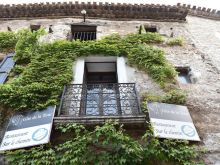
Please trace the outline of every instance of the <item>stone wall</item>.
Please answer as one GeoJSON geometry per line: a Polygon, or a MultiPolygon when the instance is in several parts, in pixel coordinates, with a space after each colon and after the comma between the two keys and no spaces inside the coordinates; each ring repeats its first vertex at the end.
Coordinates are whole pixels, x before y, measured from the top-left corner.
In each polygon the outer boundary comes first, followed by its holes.
{"type": "Polygon", "coordinates": [[[188,10],[188,14],[194,16],[202,17],[210,19],[219,20],[220,20],[220,10],[216,11],[218,10],[202,7],[193,6],[189,5],[183,4],[178,3],[177,6],[178,7],[182,7],[180,8],[186,9],[188,10]]]}
{"type": "Polygon", "coordinates": [[[111,3],[101,3],[103,2],[98,3],[94,2],[93,3],[87,2],[89,3],[83,3],[85,2],[80,3],[76,1],[75,3],[69,2],[68,4],[67,2],[49,3],[20,4],[16,5],[0,5],[0,19],[12,19],[25,18],[25,19],[38,17],[39,18],[43,17],[46,18],[74,17],[82,17],[81,10],[84,9],[87,11],[87,16],[91,18],[96,18],[96,17],[100,18],[117,19],[154,19],[158,20],[179,21],[185,21],[186,15],[187,17],[188,10],[184,8],[179,8],[176,6],[171,6],[148,4],[143,5],[143,4],[138,5],[136,4],[128,4],[122,3],[124,4],[118,3],[117,4],[111,3]]]}
{"type": "MultiPolygon", "coordinates": [[[[185,39],[185,43],[183,47],[176,46],[172,47],[163,44],[158,46],[164,49],[167,59],[175,66],[190,66],[192,70],[200,73],[201,76],[196,84],[180,84],[181,88],[187,91],[188,95],[187,104],[194,123],[201,138],[201,144],[207,149],[207,153],[202,158],[207,165],[213,165],[220,161],[220,129],[219,125],[220,121],[220,82],[220,60],[219,55],[220,49],[219,45],[220,33],[220,21],[217,21],[195,17],[187,16],[187,22],[168,22],[140,20],[122,21],[118,21],[98,19],[87,19],[87,23],[96,24],[97,26],[97,37],[100,38],[106,35],[118,32],[120,35],[124,35],[137,32],[138,28],[141,24],[148,25],[152,25],[157,27],[159,33],[168,37],[171,33],[170,28],[173,27],[174,37],[183,36],[185,39]]],[[[0,21],[0,31],[6,31],[8,26],[14,31],[24,28],[28,28],[32,24],[39,24],[48,29],[51,24],[54,32],[51,37],[53,39],[66,38],[66,31],[70,31],[70,23],[80,23],[83,19],[69,18],[60,18],[58,19],[44,19],[22,20],[16,20],[0,21]]],[[[127,73],[130,75],[129,80],[137,83],[138,91],[161,95],[163,94],[159,87],[146,73],[139,71],[135,68],[127,67],[127,73]]],[[[46,41],[51,41],[50,39],[46,38],[46,41]]]]}

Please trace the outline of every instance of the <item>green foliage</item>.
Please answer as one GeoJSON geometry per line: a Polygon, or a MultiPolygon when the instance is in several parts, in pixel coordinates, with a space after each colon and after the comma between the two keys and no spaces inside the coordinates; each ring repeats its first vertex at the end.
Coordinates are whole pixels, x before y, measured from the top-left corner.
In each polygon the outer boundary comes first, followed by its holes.
{"type": "MultiPolygon", "coordinates": [[[[140,161],[141,151],[141,147],[138,143],[133,140],[128,136],[123,134],[121,127],[118,129],[115,128],[115,123],[108,122],[101,127],[97,126],[95,130],[91,132],[85,131],[85,128],[80,127],[76,125],[76,133],[75,131],[76,136],[73,140],[66,142],[58,147],[58,151],[65,154],[64,155],[68,155],[68,157],[64,157],[63,158],[63,154],[60,159],[60,163],[65,164],[95,164],[99,165],[104,164],[108,165],[115,164],[135,164],[140,161]],[[82,128],[81,132],[79,128],[82,128]]],[[[70,128],[70,126],[67,127],[70,128]]]]}
{"type": "Polygon", "coordinates": [[[176,38],[175,38],[168,40],[167,44],[171,46],[183,46],[184,44],[184,39],[182,37],[178,37],[176,38]]]}
{"type": "Polygon", "coordinates": [[[45,145],[46,146],[41,146],[33,148],[34,149],[26,150],[24,149],[12,151],[8,151],[6,154],[7,159],[8,163],[12,165],[16,164],[21,165],[54,165],[54,161],[56,161],[56,154],[53,148],[50,147],[45,145]]]}
{"type": "Polygon", "coordinates": [[[20,65],[16,65],[14,72],[16,73],[16,71],[21,73],[19,77],[14,81],[4,85],[0,85],[0,97],[3,104],[16,110],[31,109],[39,109],[47,107],[48,105],[52,105],[57,104],[57,99],[60,94],[62,90],[64,85],[69,83],[72,77],[72,60],[67,56],[65,56],[65,51],[59,50],[54,54],[52,50],[56,47],[56,44],[50,46],[46,44],[38,47],[37,38],[45,32],[41,30],[31,33],[28,29],[20,32],[20,38],[16,47],[16,55],[15,59],[21,63],[26,63],[30,62],[25,68],[20,65]]]}
{"type": "Polygon", "coordinates": [[[187,95],[185,92],[179,89],[175,89],[177,90],[172,90],[166,93],[167,94],[163,97],[162,102],[173,104],[184,104],[186,103],[187,95]]]}
{"type": "Polygon", "coordinates": [[[145,163],[152,162],[172,162],[175,164],[191,165],[196,164],[197,164],[194,160],[200,156],[198,155],[202,152],[199,150],[194,146],[190,146],[188,141],[180,140],[165,139],[161,139],[154,137],[152,129],[149,129],[142,138],[144,141],[144,157],[146,158],[145,163]]]}
{"type": "Polygon", "coordinates": [[[2,105],[0,105],[0,126],[1,128],[5,128],[5,122],[9,121],[8,120],[8,117],[11,116],[12,112],[12,110],[7,107],[6,107],[2,105]]]}
{"type": "Polygon", "coordinates": [[[15,51],[16,49],[16,54],[14,58],[18,64],[25,64],[29,63],[32,55],[32,53],[37,46],[37,41],[40,35],[46,34],[45,33],[44,29],[40,29],[37,31],[33,31],[32,33],[29,29],[25,29],[20,31],[19,30],[18,37],[19,39],[16,45],[15,51]]]}
{"type": "Polygon", "coordinates": [[[48,48],[43,46],[42,50],[38,50],[37,56],[33,57],[32,61],[26,68],[22,73],[19,78],[12,82],[2,86],[0,86],[0,96],[1,100],[4,104],[8,104],[8,105],[16,110],[29,109],[35,109],[35,108],[39,109],[47,107],[48,105],[52,105],[57,104],[57,99],[60,94],[62,90],[64,85],[69,83],[72,77],[72,61],[67,58],[58,58],[59,54],[48,54],[43,52],[48,48]]]}
{"type": "Polygon", "coordinates": [[[118,33],[114,33],[114,34],[107,36],[106,36],[102,38],[102,42],[106,43],[107,44],[113,44],[120,43],[122,39],[122,38],[118,33]]]}
{"type": "Polygon", "coordinates": [[[15,32],[0,32],[0,49],[8,49],[6,50],[14,49],[15,46],[17,42],[18,38],[15,32]]]}
{"type": "Polygon", "coordinates": [[[12,73],[15,75],[19,75],[20,74],[25,70],[25,66],[19,65],[14,65],[16,66],[12,69],[12,73]]]}
{"type": "Polygon", "coordinates": [[[171,90],[163,95],[157,95],[145,94],[142,96],[145,103],[146,102],[160,102],[173,104],[177,104],[182,105],[186,103],[187,95],[185,92],[179,89],[175,89],[171,90]]]}
{"type": "Polygon", "coordinates": [[[146,32],[144,25],[140,25],[138,32],[140,34],[145,34],[146,32]]]}
{"type": "Polygon", "coordinates": [[[72,64],[76,57],[92,55],[121,56],[127,56],[130,62],[137,65],[137,66],[151,74],[153,79],[162,84],[171,79],[174,78],[175,73],[173,68],[168,63],[165,59],[163,51],[146,45],[137,45],[132,43],[136,37],[140,37],[142,42],[150,43],[159,42],[161,38],[160,38],[159,34],[151,33],[147,33],[144,35],[133,34],[122,38],[117,34],[103,38],[102,40],[82,42],[78,41],[71,42],[62,40],[51,43],[47,43],[39,45],[37,41],[40,35],[45,34],[44,30],[41,29],[32,33],[28,30],[23,30],[19,32],[19,40],[16,45],[16,54],[15,59],[17,65],[14,70],[14,74],[20,74],[18,78],[5,84],[0,86],[0,103],[6,105],[15,110],[41,109],[51,105],[58,104],[58,98],[62,91],[64,85],[68,84],[72,78],[72,64]]]}
{"type": "Polygon", "coordinates": [[[148,130],[143,137],[141,141],[137,141],[126,134],[121,126],[114,122],[108,121],[102,126],[98,126],[92,131],[88,131],[81,125],[71,124],[59,126],[58,129],[62,132],[72,132],[73,134],[71,139],[61,144],[56,145],[35,147],[25,150],[19,150],[6,152],[7,159],[10,164],[15,164],[19,162],[19,165],[30,165],[34,164],[38,165],[61,165],[59,164],[68,165],[88,165],[92,164],[99,165],[111,165],[115,164],[120,165],[138,165],[153,164],[158,161],[173,162],[176,164],[193,164],[193,159],[197,158],[199,153],[194,146],[190,146],[187,141],[171,140],[162,140],[154,137],[152,131],[148,130]]]}
{"type": "MultiPolygon", "coordinates": [[[[33,33],[27,30],[20,31],[18,37],[19,39],[16,45],[16,66],[12,72],[19,77],[12,81],[0,86],[0,104],[16,110],[42,109],[48,106],[57,104],[64,85],[68,84],[72,78],[72,64],[77,57],[92,55],[121,56],[127,56],[130,63],[149,73],[155,81],[162,85],[172,82],[176,74],[175,70],[167,61],[162,50],[146,45],[152,43],[159,43],[163,41],[162,37],[157,33],[135,34],[131,34],[123,38],[116,34],[111,36],[106,37],[101,40],[84,42],[76,41],[72,42],[66,41],[57,41],[53,43],[39,44],[37,41],[40,35],[45,33],[42,29],[33,33]]],[[[159,160],[172,161],[181,164],[188,164],[192,158],[197,157],[195,149],[184,142],[173,141],[171,140],[162,142],[151,134],[153,133],[147,131],[141,142],[138,141],[125,134],[121,126],[111,122],[108,122],[101,127],[97,127],[92,131],[88,131],[82,126],[76,124],[58,127],[63,132],[73,131],[72,139],[58,145],[34,147],[26,150],[18,150],[5,153],[10,164],[29,165],[45,165],[58,165],[62,164],[67,165],[83,165],[87,164],[106,165],[113,165],[111,164],[124,165],[144,164],[152,163],[151,159],[159,160]]],[[[172,91],[165,96],[162,100],[179,102],[183,102],[184,98],[180,93],[172,91]]]]}
{"type": "Polygon", "coordinates": [[[155,43],[162,43],[163,41],[163,40],[162,36],[158,33],[147,32],[143,34],[129,34],[124,38],[125,42],[133,44],[148,43],[146,44],[155,43]]]}
{"type": "Polygon", "coordinates": [[[128,55],[129,62],[132,64],[134,64],[139,68],[143,70],[148,72],[155,81],[162,85],[166,84],[165,83],[165,82],[169,82],[173,80],[176,75],[176,72],[174,68],[169,64],[164,55],[164,52],[160,49],[154,48],[151,46],[143,45],[139,45],[136,47],[131,49],[128,55]]]}

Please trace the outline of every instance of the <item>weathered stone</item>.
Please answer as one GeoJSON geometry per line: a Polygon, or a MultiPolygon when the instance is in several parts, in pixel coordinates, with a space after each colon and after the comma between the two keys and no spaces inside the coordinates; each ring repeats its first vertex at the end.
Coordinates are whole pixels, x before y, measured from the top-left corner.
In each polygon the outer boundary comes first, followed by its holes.
{"type": "Polygon", "coordinates": [[[46,35],[42,36],[39,38],[39,42],[53,42],[57,40],[62,40],[63,38],[63,40],[67,39],[69,33],[71,33],[71,31],[70,26],[66,25],[56,25],[52,27],[51,28],[53,32],[54,33],[49,33],[46,35]]]}
{"type": "MultiPolygon", "coordinates": [[[[220,161],[216,161],[215,164],[216,165],[220,165],[220,161]]],[[[220,155],[219,156],[220,158],[220,155]]]]}
{"type": "MultiPolygon", "coordinates": [[[[176,66],[190,66],[195,73],[200,73],[197,83],[188,85],[178,84],[182,89],[186,90],[188,94],[187,105],[190,111],[192,118],[201,138],[209,152],[205,155],[204,159],[208,165],[212,165],[220,159],[219,144],[219,137],[220,129],[219,125],[220,121],[220,95],[219,91],[220,87],[220,60],[219,55],[220,49],[219,44],[220,22],[196,17],[189,16],[186,23],[170,22],[133,21],[115,21],[91,19],[86,19],[89,23],[97,25],[97,38],[99,39],[106,35],[117,33],[124,35],[137,32],[138,28],[141,24],[157,25],[158,32],[166,36],[170,36],[170,28],[173,27],[174,37],[183,36],[185,39],[185,45],[181,47],[179,46],[170,47],[165,44],[156,46],[163,48],[169,62],[176,66]]],[[[8,26],[17,31],[22,28],[29,27],[30,24],[40,24],[48,29],[49,25],[53,25],[52,29],[53,33],[47,35],[40,38],[40,42],[52,42],[57,39],[65,39],[68,32],[70,32],[70,25],[66,24],[81,22],[83,19],[65,18],[63,19],[42,19],[26,21],[26,20],[1,21],[0,31],[6,31],[8,26]]],[[[130,80],[137,83],[138,92],[140,93],[144,92],[161,95],[163,94],[163,90],[152,80],[148,74],[131,67],[127,66],[127,70],[130,80]]],[[[153,15],[151,11],[146,11],[153,15]]]]}
{"type": "Polygon", "coordinates": [[[124,4],[118,3],[117,4],[111,3],[112,4],[107,3],[103,4],[102,2],[98,5],[95,3],[91,4],[90,1],[87,5],[84,1],[80,3],[76,2],[74,4],[70,3],[63,2],[54,3],[50,4],[49,3],[43,4],[44,3],[36,4],[38,3],[33,4],[13,5],[14,6],[4,5],[1,6],[0,14],[0,18],[8,18],[15,17],[13,18],[28,17],[40,17],[45,16],[50,17],[54,16],[59,17],[68,16],[72,14],[77,16],[81,16],[80,10],[84,9],[88,11],[88,17],[94,17],[113,18],[117,18],[119,19],[124,18],[128,19],[129,18],[135,18],[139,19],[144,18],[165,19],[168,20],[172,19],[181,20],[185,21],[185,16],[183,12],[180,11],[184,10],[187,11],[187,9],[176,8],[175,6],[156,5],[152,5],[134,4],[135,5],[130,4],[122,3],[124,4]],[[89,10],[93,9],[95,13],[100,13],[98,14],[90,14],[89,10]],[[145,11],[152,11],[147,14],[145,11]],[[178,17],[174,17],[173,15],[178,15],[178,17]],[[74,13],[70,11],[74,9],[74,13]],[[171,10],[175,8],[177,10],[171,10]],[[128,9],[130,10],[125,10],[128,9]]]}
{"type": "MultiPolygon", "coordinates": [[[[189,5],[188,4],[187,8],[189,12],[189,15],[200,16],[198,17],[203,17],[216,20],[220,20],[220,14],[216,12],[216,10],[215,9],[211,10],[209,7],[208,9],[204,7],[199,7],[193,6],[191,9],[189,5]]],[[[184,5],[178,4],[176,5],[181,8],[181,7],[185,9],[187,7],[183,4],[184,5]]]]}
{"type": "Polygon", "coordinates": [[[210,152],[215,152],[215,151],[219,152],[220,150],[220,133],[207,133],[205,136],[203,141],[205,145],[208,149],[210,152]]]}

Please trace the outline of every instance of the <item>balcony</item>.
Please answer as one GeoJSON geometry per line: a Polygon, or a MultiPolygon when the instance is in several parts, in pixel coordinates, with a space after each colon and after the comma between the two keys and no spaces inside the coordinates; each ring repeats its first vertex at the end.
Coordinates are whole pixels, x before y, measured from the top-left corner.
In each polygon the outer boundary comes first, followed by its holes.
{"type": "Polygon", "coordinates": [[[65,86],[62,96],[60,105],[57,116],[55,118],[55,122],[71,122],[85,124],[98,124],[103,122],[108,119],[117,119],[121,123],[145,123],[145,115],[141,112],[138,98],[136,90],[134,83],[99,83],[97,84],[73,84],[65,86]]]}

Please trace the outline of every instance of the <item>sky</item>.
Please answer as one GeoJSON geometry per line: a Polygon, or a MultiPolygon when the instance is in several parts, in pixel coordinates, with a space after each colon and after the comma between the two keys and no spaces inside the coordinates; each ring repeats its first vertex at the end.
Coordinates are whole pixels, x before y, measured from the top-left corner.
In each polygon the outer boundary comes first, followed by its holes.
{"type": "MultiPolygon", "coordinates": [[[[139,3],[146,4],[152,4],[150,3],[157,4],[163,4],[176,5],[178,2],[182,4],[189,4],[198,6],[203,7],[220,10],[220,0],[78,0],[76,1],[83,2],[105,2],[112,3],[110,2],[119,3],[130,3],[135,4],[133,3],[141,4],[139,3]]],[[[29,3],[33,3],[50,2],[65,2],[74,1],[72,0],[0,0],[0,4],[16,4],[29,3]]]]}

